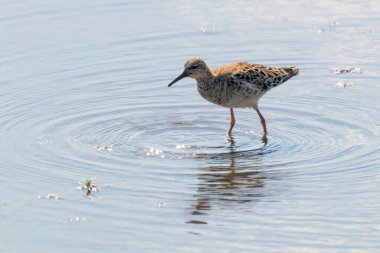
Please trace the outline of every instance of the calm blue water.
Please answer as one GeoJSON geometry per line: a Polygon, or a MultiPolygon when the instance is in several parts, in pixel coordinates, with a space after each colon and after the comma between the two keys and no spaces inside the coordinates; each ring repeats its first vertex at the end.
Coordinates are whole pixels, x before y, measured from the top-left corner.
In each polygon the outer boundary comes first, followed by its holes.
{"type": "Polygon", "coordinates": [[[380,92],[380,3],[376,1],[321,1],[307,4],[301,1],[223,1],[56,1],[1,1],[0,18],[0,174],[0,252],[298,252],[377,252],[380,248],[380,112],[379,96],[380,92]],[[197,93],[194,80],[185,79],[169,89],[166,85],[182,71],[184,62],[191,57],[203,57],[211,68],[234,61],[248,61],[275,66],[299,66],[301,74],[265,95],[261,101],[261,110],[267,120],[269,133],[267,146],[261,143],[261,127],[256,113],[248,108],[235,111],[237,121],[233,142],[226,135],[229,125],[229,110],[207,103],[197,93]],[[100,189],[89,197],[80,188],[88,178],[100,189]],[[334,74],[331,68],[361,68],[359,73],[334,74]],[[47,198],[49,194],[60,195],[58,200],[47,198]]]}

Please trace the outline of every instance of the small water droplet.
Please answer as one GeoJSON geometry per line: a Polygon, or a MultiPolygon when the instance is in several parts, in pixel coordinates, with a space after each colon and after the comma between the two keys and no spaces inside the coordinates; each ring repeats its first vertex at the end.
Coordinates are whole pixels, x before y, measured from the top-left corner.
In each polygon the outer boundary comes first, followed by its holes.
{"type": "Polygon", "coordinates": [[[70,223],[71,222],[87,222],[87,218],[86,217],[82,217],[78,216],[79,217],[75,217],[69,218],[70,223]]]}
{"type": "Polygon", "coordinates": [[[328,85],[331,87],[340,88],[344,88],[352,86],[354,84],[347,82],[339,81],[333,84],[328,85]]]}

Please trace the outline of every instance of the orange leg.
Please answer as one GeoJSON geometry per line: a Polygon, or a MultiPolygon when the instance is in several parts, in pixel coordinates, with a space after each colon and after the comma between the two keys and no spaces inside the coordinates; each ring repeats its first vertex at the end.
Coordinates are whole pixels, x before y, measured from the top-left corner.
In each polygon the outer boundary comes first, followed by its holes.
{"type": "Polygon", "coordinates": [[[261,123],[263,128],[264,134],[262,138],[262,140],[266,145],[267,143],[267,133],[266,122],[264,118],[260,112],[259,109],[255,109],[257,112],[260,118],[261,123]]]}
{"type": "Polygon", "coordinates": [[[230,125],[231,123],[230,128],[228,132],[228,136],[229,134],[231,137],[233,126],[234,128],[235,122],[235,118],[233,110],[233,108],[230,108],[231,120],[230,125]]]}

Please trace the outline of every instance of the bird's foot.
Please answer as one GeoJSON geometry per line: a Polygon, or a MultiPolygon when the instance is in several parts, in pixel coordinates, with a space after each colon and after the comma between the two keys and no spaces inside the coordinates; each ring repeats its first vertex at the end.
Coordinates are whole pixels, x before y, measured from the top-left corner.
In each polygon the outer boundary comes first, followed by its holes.
{"type": "Polygon", "coordinates": [[[230,143],[230,147],[234,147],[236,143],[232,135],[228,135],[228,140],[230,143]]]}
{"type": "Polygon", "coordinates": [[[262,138],[262,141],[266,146],[268,142],[267,136],[265,133],[262,138]]]}

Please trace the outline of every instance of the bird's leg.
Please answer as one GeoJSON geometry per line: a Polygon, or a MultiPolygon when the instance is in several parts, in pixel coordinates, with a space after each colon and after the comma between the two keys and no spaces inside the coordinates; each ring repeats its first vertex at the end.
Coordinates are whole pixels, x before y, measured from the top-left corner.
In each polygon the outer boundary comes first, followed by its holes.
{"type": "Polygon", "coordinates": [[[267,143],[267,133],[266,122],[264,118],[260,112],[258,108],[256,109],[255,109],[258,114],[260,118],[261,123],[263,128],[264,134],[262,138],[262,140],[266,145],[267,143]]]}
{"type": "Polygon", "coordinates": [[[230,128],[228,132],[228,136],[229,134],[231,137],[233,126],[234,128],[235,122],[235,118],[233,110],[233,108],[230,108],[231,120],[230,125],[231,123],[230,128]]]}

